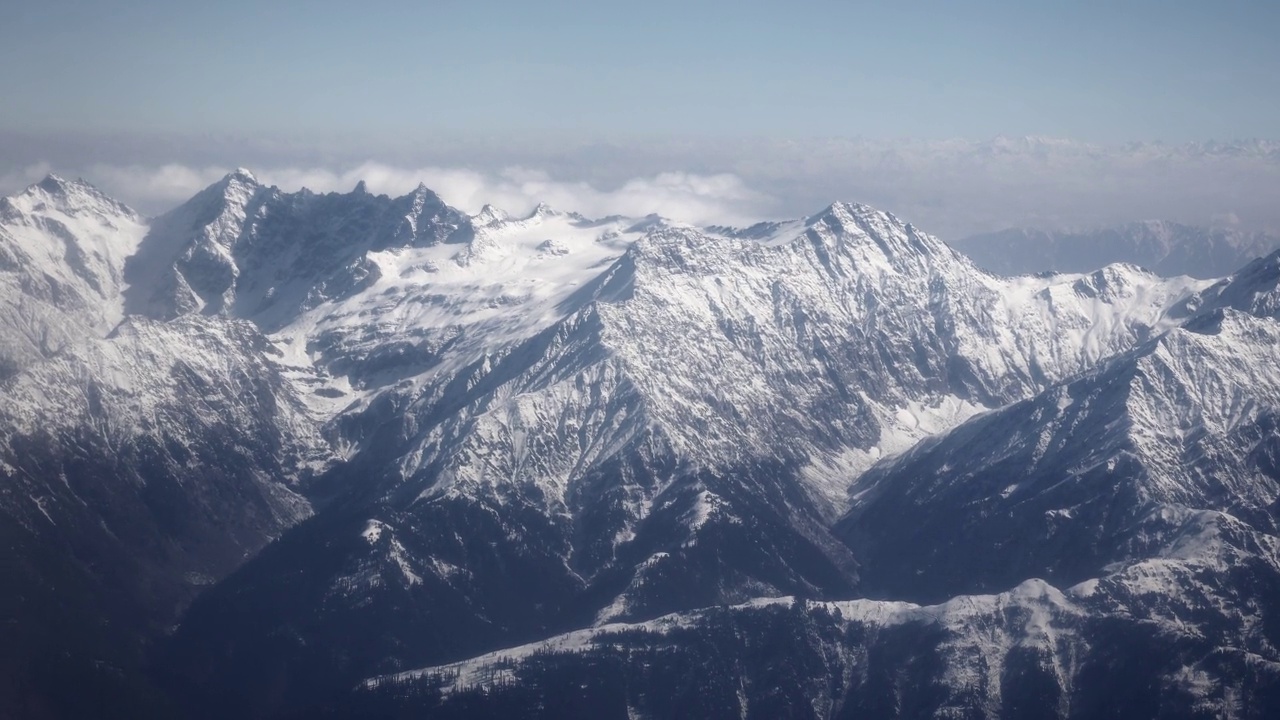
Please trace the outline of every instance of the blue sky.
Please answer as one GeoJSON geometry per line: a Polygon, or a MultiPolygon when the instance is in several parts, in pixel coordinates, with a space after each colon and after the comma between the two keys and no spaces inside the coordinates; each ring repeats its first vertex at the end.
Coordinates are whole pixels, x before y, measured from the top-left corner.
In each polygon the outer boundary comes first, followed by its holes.
{"type": "Polygon", "coordinates": [[[9,4],[0,23],[0,61],[7,70],[0,131],[223,133],[293,137],[353,135],[378,140],[438,131],[499,138],[540,133],[586,134],[599,137],[659,135],[763,137],[989,138],[998,135],[1045,135],[1111,143],[1133,140],[1185,141],[1280,136],[1280,3],[1272,1],[994,2],[630,2],[328,2],[47,1],[9,4]]]}
{"type": "Polygon", "coordinates": [[[470,211],[490,200],[521,212],[544,200],[585,212],[658,212],[683,220],[736,222],[808,214],[835,200],[867,201],[949,238],[1011,226],[1076,227],[1152,218],[1280,230],[1280,41],[1280,1],[925,0],[893,2],[666,0],[623,3],[602,1],[209,0],[40,0],[0,8],[0,66],[5,69],[0,121],[0,193],[14,192],[51,171],[87,179],[146,212],[162,212],[239,165],[286,189],[349,190],[359,178],[385,193],[404,192],[425,180],[448,201],[470,211]],[[1200,144],[1254,138],[1262,143],[1200,144]]]}

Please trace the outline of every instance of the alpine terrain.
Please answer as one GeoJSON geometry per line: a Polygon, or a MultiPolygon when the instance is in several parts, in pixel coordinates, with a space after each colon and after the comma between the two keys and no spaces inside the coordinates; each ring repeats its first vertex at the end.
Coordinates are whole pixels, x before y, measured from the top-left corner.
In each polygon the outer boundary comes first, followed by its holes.
{"type": "Polygon", "coordinates": [[[468,216],[422,186],[405,196],[280,191],[240,169],[158,218],[145,218],[86,184],[51,177],[0,203],[0,557],[3,561],[0,717],[815,717],[1277,717],[1280,703],[1280,252],[1200,279],[1118,263],[1061,274],[998,276],[906,221],[864,205],[838,202],[806,218],[745,228],[695,227],[661,216],[592,218],[542,205],[524,216],[489,207],[468,216]]]}

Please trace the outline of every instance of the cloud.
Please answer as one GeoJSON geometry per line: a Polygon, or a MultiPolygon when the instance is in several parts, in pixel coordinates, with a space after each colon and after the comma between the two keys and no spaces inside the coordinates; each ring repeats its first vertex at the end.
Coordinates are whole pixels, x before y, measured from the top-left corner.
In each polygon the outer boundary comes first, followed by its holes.
{"type": "Polygon", "coordinates": [[[314,147],[193,139],[146,142],[143,138],[37,140],[0,134],[0,194],[18,189],[51,163],[63,175],[80,175],[147,213],[165,211],[238,165],[247,165],[263,180],[289,190],[348,191],[363,179],[375,193],[402,194],[423,182],[456,207],[473,212],[488,202],[514,213],[528,212],[538,201],[591,216],[660,214],[695,224],[722,223],[742,225],[755,220],[801,217],[840,199],[862,202],[885,209],[946,240],[1018,226],[1068,230],[1150,218],[1280,231],[1280,142],[1101,145],[1053,138],[997,138],[990,140],[691,138],[655,138],[606,141],[592,138],[418,139],[403,147],[354,148],[338,143],[314,147]]]}
{"type": "Polygon", "coordinates": [[[340,173],[322,169],[267,169],[257,174],[261,181],[287,189],[308,188],[317,191],[347,191],[363,180],[371,192],[395,195],[406,193],[423,183],[455,207],[475,214],[487,203],[516,214],[529,212],[539,203],[593,217],[613,215],[640,216],[655,213],[693,224],[742,224],[760,220],[771,202],[770,198],[747,187],[739,177],[729,174],[703,175],[671,171],[650,177],[633,178],[612,189],[600,189],[586,182],[557,180],[544,171],[513,166],[493,174],[464,169],[431,167],[407,169],[369,161],[340,173]]]}
{"type": "MultiPolygon", "coordinates": [[[[489,203],[516,215],[530,212],[539,203],[593,217],[613,215],[642,216],[654,213],[690,224],[749,224],[764,218],[773,201],[768,196],[749,188],[737,175],[670,172],[630,179],[611,189],[603,189],[583,181],[562,181],[543,171],[515,166],[491,173],[459,168],[431,167],[408,168],[370,161],[341,170],[313,167],[250,168],[260,182],[290,191],[306,188],[316,192],[348,192],[363,180],[370,192],[399,196],[412,191],[421,183],[436,192],[450,205],[473,214],[489,203]]],[[[232,168],[220,166],[190,167],[178,164],[155,166],[94,164],[79,174],[112,195],[151,212],[174,206],[226,175],[232,168]]],[[[7,188],[31,183],[50,171],[47,162],[0,179],[7,188]]]]}
{"type": "Polygon", "coordinates": [[[13,169],[0,173],[0,193],[8,194],[41,180],[53,171],[52,165],[46,162],[40,162],[13,169]]]}
{"type": "Polygon", "coordinates": [[[798,142],[766,141],[740,142],[733,154],[741,160],[727,167],[755,187],[777,198],[781,208],[814,207],[833,199],[857,200],[890,211],[945,239],[1019,226],[1058,229],[1090,227],[1147,219],[1166,219],[1201,225],[1235,221],[1242,228],[1280,230],[1280,143],[1265,141],[1182,144],[1142,143],[1108,146],[1063,139],[1030,137],[972,141],[835,139],[798,142]]]}
{"type": "Polygon", "coordinates": [[[110,194],[129,203],[150,209],[157,207],[169,207],[180,203],[227,174],[227,170],[219,167],[192,168],[177,164],[166,164],[155,168],[136,165],[120,166],[96,164],[89,167],[82,175],[87,180],[110,194]]]}
{"type": "Polygon", "coordinates": [[[1241,225],[1241,221],[1238,215],[1230,210],[1222,213],[1216,214],[1211,218],[1211,222],[1217,226],[1233,228],[1241,225]]]}

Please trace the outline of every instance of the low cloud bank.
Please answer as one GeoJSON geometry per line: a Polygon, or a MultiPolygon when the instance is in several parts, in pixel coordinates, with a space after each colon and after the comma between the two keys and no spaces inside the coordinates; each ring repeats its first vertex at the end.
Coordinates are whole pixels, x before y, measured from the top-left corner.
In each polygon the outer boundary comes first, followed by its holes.
{"type": "MultiPolygon", "coordinates": [[[[513,167],[491,174],[467,169],[432,167],[406,168],[375,162],[368,162],[343,170],[319,168],[249,168],[260,182],[290,191],[306,188],[316,192],[348,192],[363,180],[370,192],[399,196],[412,191],[421,183],[439,194],[448,204],[473,214],[489,203],[515,215],[530,212],[539,202],[594,218],[611,215],[642,216],[655,213],[690,224],[749,224],[765,217],[773,201],[769,197],[750,188],[737,176],[726,173],[707,175],[671,171],[628,180],[613,189],[600,189],[586,182],[557,180],[544,171],[513,167]]],[[[174,163],[156,167],[95,164],[79,174],[108,193],[150,212],[175,206],[226,175],[232,168],[218,166],[190,167],[174,163]]],[[[54,169],[45,162],[0,177],[0,185],[13,189],[35,182],[54,169]]]]}
{"type": "Polygon", "coordinates": [[[313,151],[241,142],[216,145],[168,143],[141,154],[145,141],[79,142],[94,149],[91,162],[76,162],[86,154],[71,142],[13,143],[26,154],[0,153],[0,194],[13,192],[51,170],[85,178],[145,212],[158,213],[177,204],[239,164],[249,167],[263,181],[289,190],[348,191],[363,179],[374,193],[401,194],[424,182],[452,205],[473,213],[488,202],[515,214],[529,211],[538,201],[591,216],[659,214],[693,224],[736,224],[803,216],[838,200],[860,201],[890,211],[947,240],[1012,227],[1081,229],[1150,218],[1280,232],[1280,143],[1261,141],[1221,143],[1097,145],[1078,141],[1035,137],[945,141],[844,139],[655,139],[611,142],[586,139],[482,143],[457,140],[397,149],[330,149],[325,157],[305,154],[313,151]],[[159,156],[174,158],[174,163],[153,162],[159,156]],[[392,163],[364,159],[397,157],[392,163]]]}

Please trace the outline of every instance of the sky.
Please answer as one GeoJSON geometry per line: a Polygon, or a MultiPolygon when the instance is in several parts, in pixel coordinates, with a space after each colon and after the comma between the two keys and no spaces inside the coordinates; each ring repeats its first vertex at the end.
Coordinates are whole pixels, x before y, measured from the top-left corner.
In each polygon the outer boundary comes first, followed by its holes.
{"type": "MultiPolygon", "coordinates": [[[[0,192],[42,170],[100,173],[108,186],[128,172],[148,173],[125,199],[154,210],[186,192],[176,169],[198,178],[242,164],[294,179],[325,173],[338,180],[371,162],[402,171],[430,169],[481,173],[492,186],[515,174],[611,193],[633,182],[660,184],[673,174],[724,187],[729,174],[762,214],[787,213],[852,192],[876,195],[870,174],[885,172],[884,163],[832,169],[830,144],[855,141],[914,157],[905,173],[954,166],[954,143],[1029,136],[1066,139],[1121,156],[1130,142],[1169,144],[1280,137],[1280,4],[1273,0],[1070,2],[920,0],[916,2],[705,0],[491,2],[483,0],[253,1],[47,0],[9,4],[0,23],[0,53],[6,101],[0,116],[0,192]]],[[[937,220],[953,233],[1037,216],[1030,208],[983,220],[937,220]]],[[[1195,217],[1238,215],[1221,197],[1190,206],[1195,217]]],[[[946,191],[935,186],[891,202],[911,209],[946,191]]],[[[1077,215],[1087,223],[1110,216],[1086,204],[1077,215]]],[[[1072,218],[1071,207],[1038,214],[1072,218]]],[[[1072,176],[1062,182],[1075,188],[1087,178],[1072,176]]],[[[864,162],[862,151],[839,157],[864,162]]]]}

